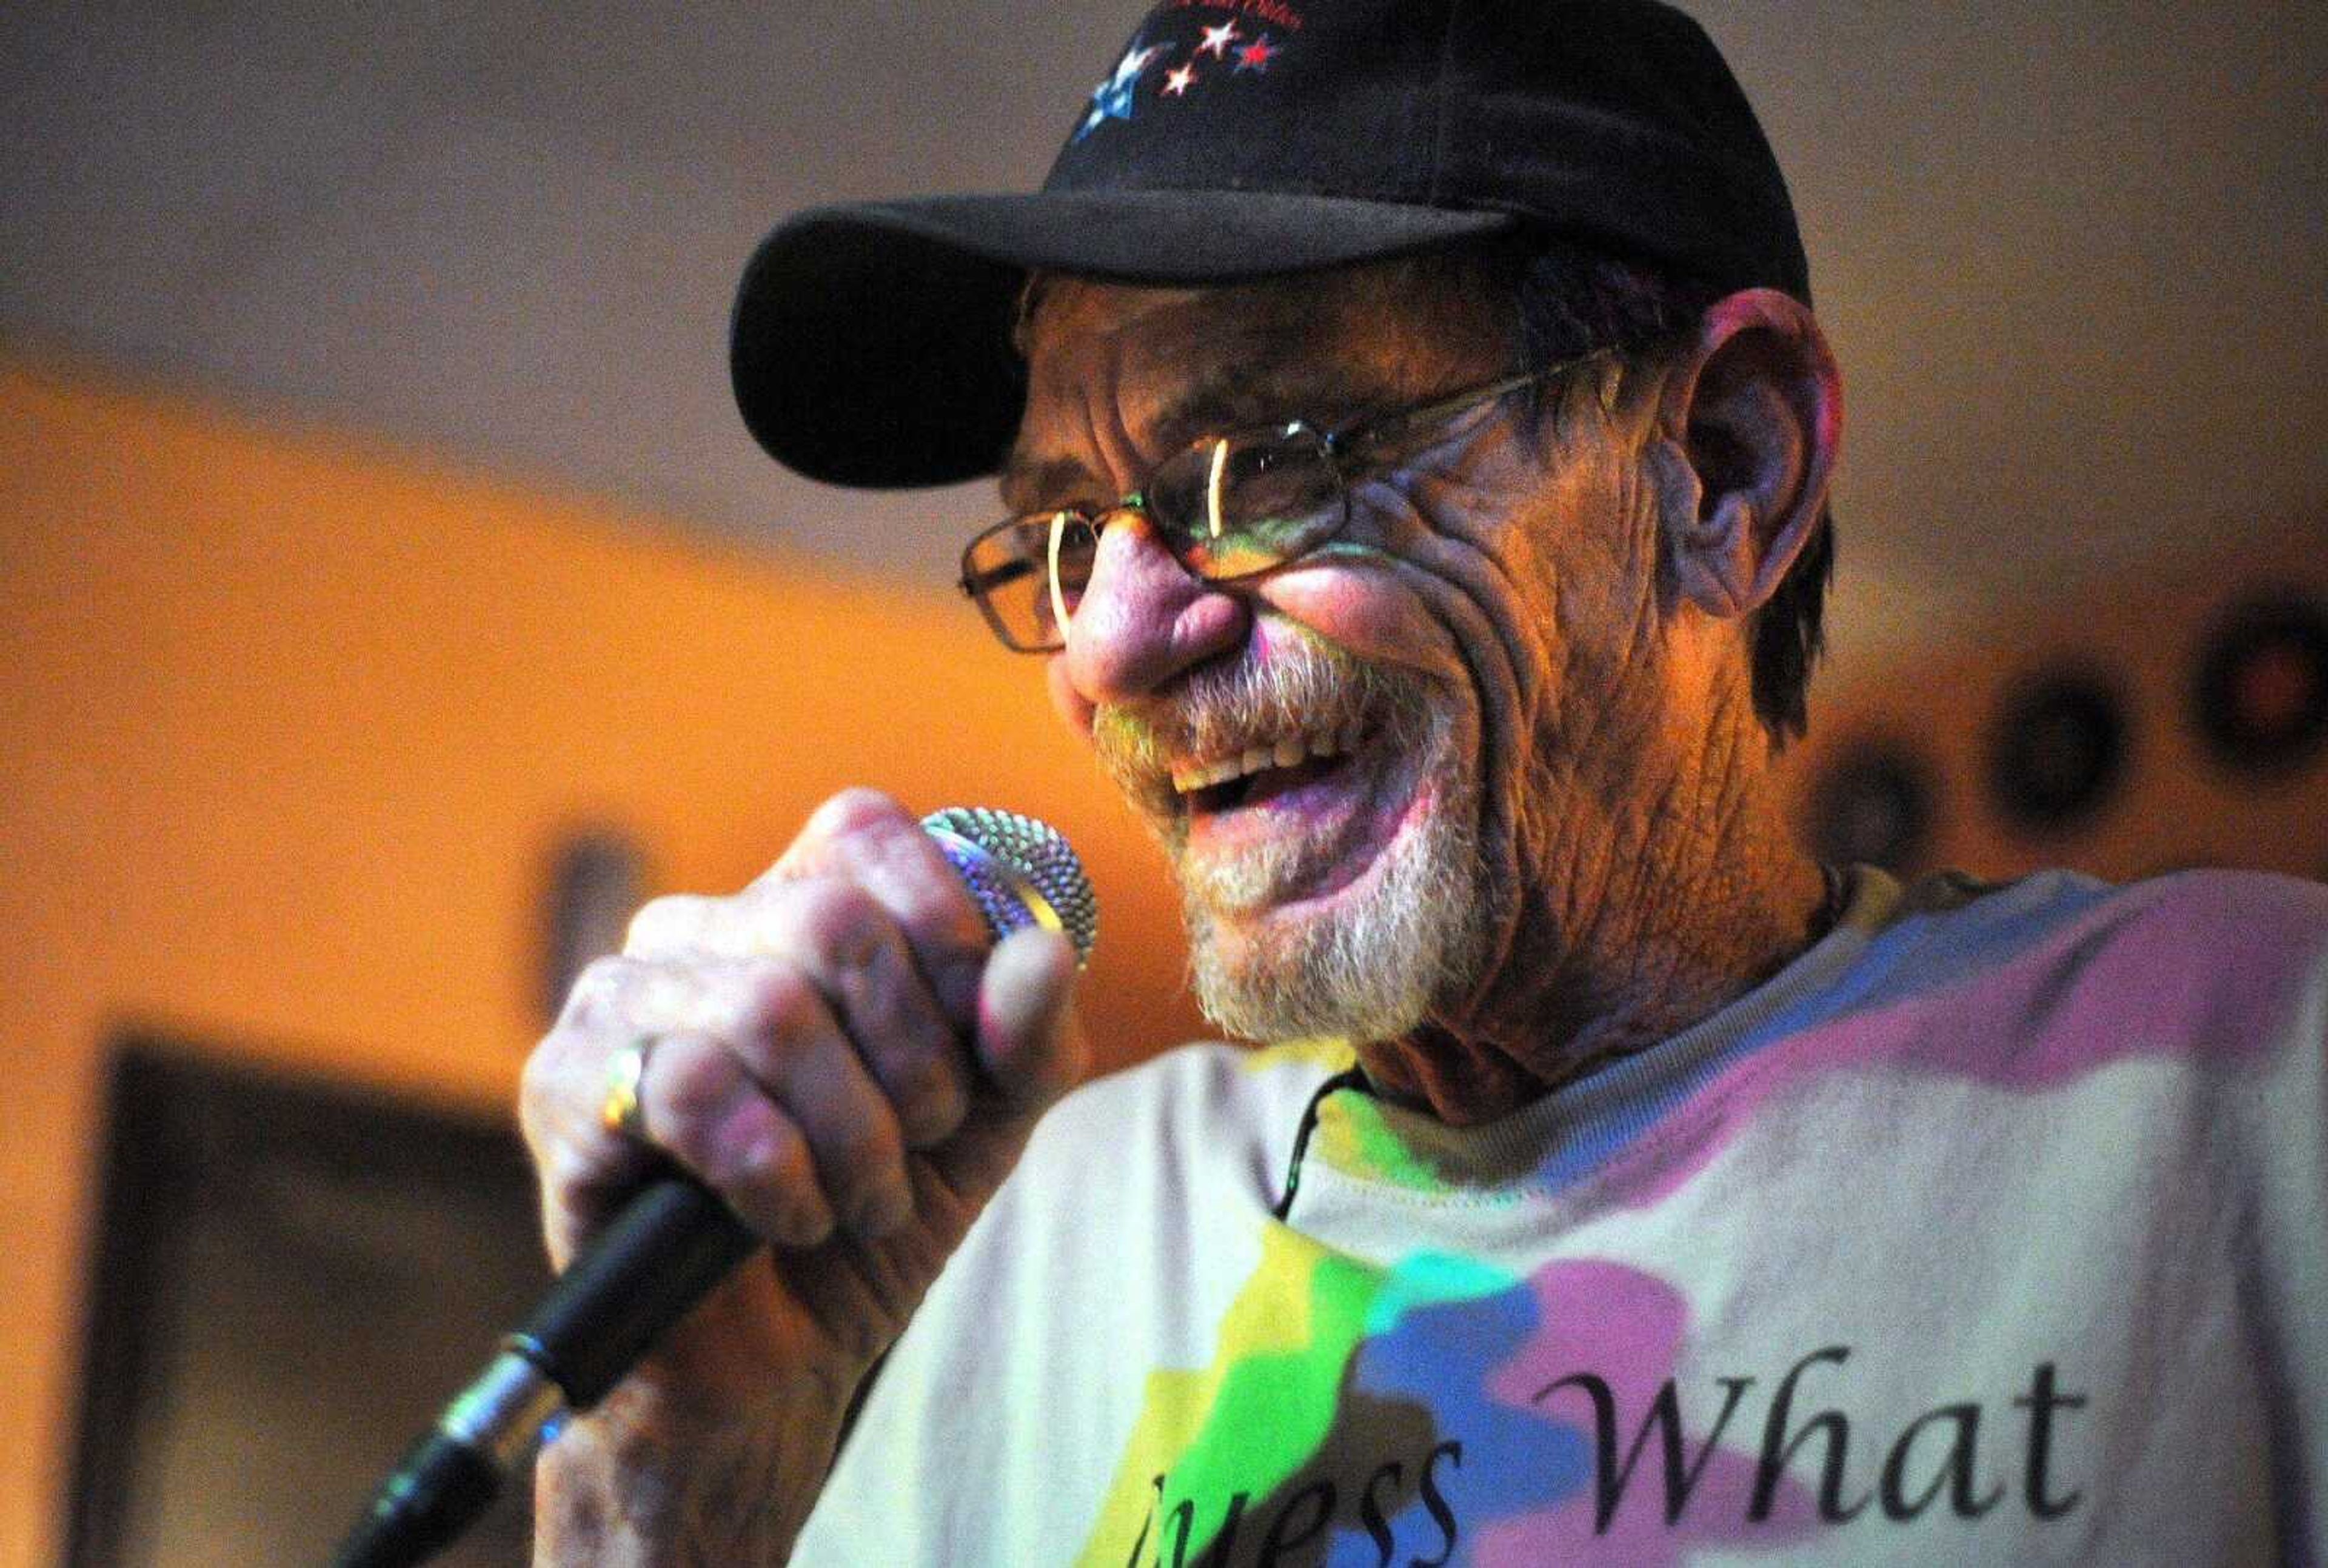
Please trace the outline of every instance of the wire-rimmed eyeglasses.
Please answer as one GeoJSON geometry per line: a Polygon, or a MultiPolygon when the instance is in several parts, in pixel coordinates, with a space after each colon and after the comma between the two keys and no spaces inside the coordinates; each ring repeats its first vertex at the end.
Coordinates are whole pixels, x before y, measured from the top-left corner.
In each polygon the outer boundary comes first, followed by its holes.
{"type": "Polygon", "coordinates": [[[978,606],[999,638],[1012,650],[1043,653],[1065,647],[1065,629],[1089,581],[1102,529],[1119,512],[1139,511],[1184,569],[1206,581],[1227,582],[1271,571],[1316,549],[1337,536],[1349,521],[1349,483],[1369,465],[1394,457],[1419,435],[1462,412],[1609,356],[1603,350],[1534,372],[1507,377],[1422,405],[1322,430],[1304,420],[1206,436],[1158,464],[1141,488],[1096,513],[1068,508],[1010,517],[977,533],[963,550],[959,587],[978,606]]]}

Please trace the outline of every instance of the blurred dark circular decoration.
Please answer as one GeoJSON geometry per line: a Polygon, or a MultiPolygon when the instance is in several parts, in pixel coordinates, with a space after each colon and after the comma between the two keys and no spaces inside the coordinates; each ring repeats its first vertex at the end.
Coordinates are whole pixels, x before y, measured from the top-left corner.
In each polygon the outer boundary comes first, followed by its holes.
{"type": "Polygon", "coordinates": [[[2254,774],[2275,774],[2297,768],[2318,754],[2328,740],[2328,605],[2293,594],[2250,600],[2232,609],[2212,627],[2201,651],[2192,693],[2193,724],[2212,752],[2226,765],[2254,774]]]}
{"type": "Polygon", "coordinates": [[[2114,686],[2092,673],[2058,671],[2027,678],[2011,686],[1988,731],[1985,751],[1985,785],[1993,806],[2014,828],[2043,835],[2066,831],[2090,821],[2113,797],[2126,770],[2131,729],[2121,700],[2114,686]]]}
{"type": "Polygon", "coordinates": [[[1812,852],[1825,863],[1840,866],[1863,862],[1894,870],[1910,870],[1919,865],[1929,849],[1937,794],[1932,768],[1918,752],[1887,739],[1855,743],[1837,755],[1815,781],[1808,794],[1807,836],[1812,852]]]}

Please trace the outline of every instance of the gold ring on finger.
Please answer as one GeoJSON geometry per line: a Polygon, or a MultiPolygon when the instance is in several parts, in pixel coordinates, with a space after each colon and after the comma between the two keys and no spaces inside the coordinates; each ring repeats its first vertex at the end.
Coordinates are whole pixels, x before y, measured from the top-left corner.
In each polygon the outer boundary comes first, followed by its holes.
{"type": "Polygon", "coordinates": [[[652,1036],[642,1038],[615,1052],[607,1060],[605,1092],[600,1109],[602,1123],[608,1131],[643,1142],[647,1139],[639,1092],[654,1039],[652,1036]]]}

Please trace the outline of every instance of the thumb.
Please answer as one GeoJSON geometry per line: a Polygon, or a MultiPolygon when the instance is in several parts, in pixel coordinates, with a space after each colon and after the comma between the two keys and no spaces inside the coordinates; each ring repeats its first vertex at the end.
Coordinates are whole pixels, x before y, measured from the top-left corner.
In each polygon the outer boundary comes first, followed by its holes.
{"type": "Polygon", "coordinates": [[[1057,933],[1031,925],[1011,933],[994,947],[983,972],[978,994],[977,1056],[986,1077],[1011,1114],[1038,1113],[1077,1083],[1088,1066],[1088,1046],[1073,1002],[1076,972],[1075,953],[1068,940],[1057,933]]]}

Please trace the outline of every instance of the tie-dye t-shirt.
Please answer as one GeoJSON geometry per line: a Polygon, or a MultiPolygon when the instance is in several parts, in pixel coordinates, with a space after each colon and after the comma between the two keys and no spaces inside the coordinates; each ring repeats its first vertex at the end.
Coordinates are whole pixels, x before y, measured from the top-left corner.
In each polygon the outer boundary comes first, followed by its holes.
{"type": "Polygon", "coordinates": [[[2328,1440],[2328,888],[2287,878],[2195,872],[2120,888],[2053,873],[1990,891],[1943,878],[1908,889],[1863,870],[1839,926],[1769,983],[1681,1035],[1489,1126],[1459,1131],[1328,1080],[1352,1064],[1345,1047],[1187,1048],[1079,1092],[1056,1109],[893,1354],[798,1550],[810,1563],[1381,1564],[1610,1563],[2217,1563],[2322,1561],[2328,1440]],[[1273,1217],[1305,1108],[1318,1114],[1288,1219],[1273,1217]]]}

